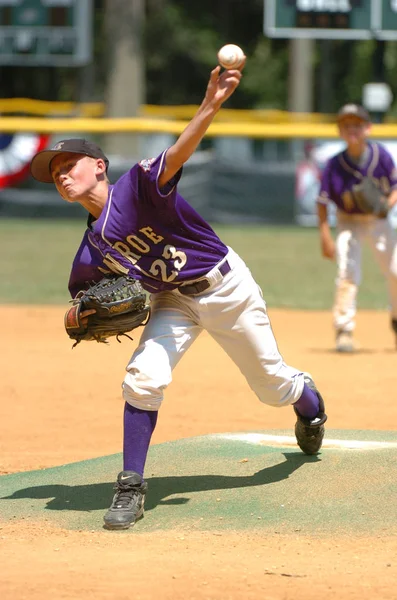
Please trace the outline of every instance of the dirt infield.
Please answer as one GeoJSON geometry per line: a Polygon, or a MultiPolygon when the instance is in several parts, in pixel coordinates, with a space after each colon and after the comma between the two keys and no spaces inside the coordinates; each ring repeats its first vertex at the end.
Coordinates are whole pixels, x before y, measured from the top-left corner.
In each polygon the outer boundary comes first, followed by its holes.
{"type": "MultiPolygon", "coordinates": [[[[98,598],[162,598],[222,599],[249,598],[309,600],[316,598],[362,599],[395,599],[397,539],[388,532],[371,537],[334,535],[318,537],[274,534],[265,538],[260,533],[171,531],[139,534],[134,532],[62,531],[43,519],[39,522],[24,521],[0,522],[0,546],[2,550],[1,598],[8,599],[98,598]]],[[[82,344],[72,351],[63,329],[63,307],[23,307],[1,306],[3,367],[0,384],[2,411],[0,445],[0,474],[44,468],[120,452],[122,403],[119,392],[125,365],[135,345],[127,340],[106,345],[82,344]]],[[[269,312],[282,355],[288,363],[311,372],[326,399],[330,427],[334,429],[396,430],[397,406],[394,396],[397,358],[386,312],[359,312],[357,332],[362,351],[352,356],[337,355],[332,348],[333,336],[329,314],[273,310],[269,312]]],[[[293,428],[294,418],[291,409],[273,409],[259,403],[230,359],[220,350],[207,334],[203,334],[178,366],[161,410],[153,444],[211,433],[293,428]]]]}

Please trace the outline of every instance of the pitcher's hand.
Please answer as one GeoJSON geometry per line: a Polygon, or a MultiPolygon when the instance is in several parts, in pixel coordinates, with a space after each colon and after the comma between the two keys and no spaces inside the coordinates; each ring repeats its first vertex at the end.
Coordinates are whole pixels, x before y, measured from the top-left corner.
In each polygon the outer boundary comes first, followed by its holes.
{"type": "Polygon", "coordinates": [[[238,86],[241,80],[242,72],[245,63],[245,59],[239,69],[224,70],[221,74],[221,67],[219,66],[212,70],[208,84],[205,97],[205,101],[219,107],[230,97],[238,86]]]}

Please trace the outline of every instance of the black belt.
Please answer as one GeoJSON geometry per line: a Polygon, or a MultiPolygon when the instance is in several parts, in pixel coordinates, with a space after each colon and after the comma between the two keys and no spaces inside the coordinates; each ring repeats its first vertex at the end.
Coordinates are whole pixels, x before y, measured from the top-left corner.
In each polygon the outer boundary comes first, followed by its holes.
{"type": "MultiPolygon", "coordinates": [[[[190,284],[181,285],[178,289],[181,294],[186,295],[196,295],[201,293],[207,290],[211,285],[210,281],[206,278],[204,278],[190,284]]],[[[229,263],[225,260],[219,268],[219,272],[221,273],[223,277],[231,270],[229,263]]]]}

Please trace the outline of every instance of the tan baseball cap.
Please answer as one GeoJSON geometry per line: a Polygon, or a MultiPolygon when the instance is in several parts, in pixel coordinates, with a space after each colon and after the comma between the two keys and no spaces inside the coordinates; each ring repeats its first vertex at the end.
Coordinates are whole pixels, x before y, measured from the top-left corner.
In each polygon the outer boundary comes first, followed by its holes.
{"type": "Polygon", "coordinates": [[[365,122],[370,122],[371,120],[370,116],[367,110],[359,104],[349,103],[341,107],[337,114],[337,123],[341,122],[345,118],[353,116],[365,122]]]}

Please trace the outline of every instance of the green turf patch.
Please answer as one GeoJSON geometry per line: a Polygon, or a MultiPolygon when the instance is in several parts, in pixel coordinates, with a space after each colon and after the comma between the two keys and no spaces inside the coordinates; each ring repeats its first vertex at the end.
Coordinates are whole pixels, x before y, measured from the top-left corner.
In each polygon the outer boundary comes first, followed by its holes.
{"type": "MultiPolygon", "coordinates": [[[[145,518],[136,525],[135,532],[163,530],[244,530],[291,534],[298,532],[310,534],[351,533],[397,533],[395,502],[397,487],[397,432],[346,431],[328,430],[326,440],[381,441],[380,447],[343,448],[327,442],[319,456],[306,456],[292,443],[259,442],[260,435],[292,436],[292,432],[274,431],[256,433],[253,441],[247,441],[244,434],[204,436],[156,445],[151,448],[146,470],[146,478],[149,485],[145,518]],[[388,441],[391,447],[381,445],[388,441]]],[[[0,516],[5,521],[25,519],[39,521],[46,520],[66,529],[102,530],[103,515],[112,500],[114,479],[121,468],[121,455],[117,454],[40,471],[21,473],[0,477],[0,516]]]]}

